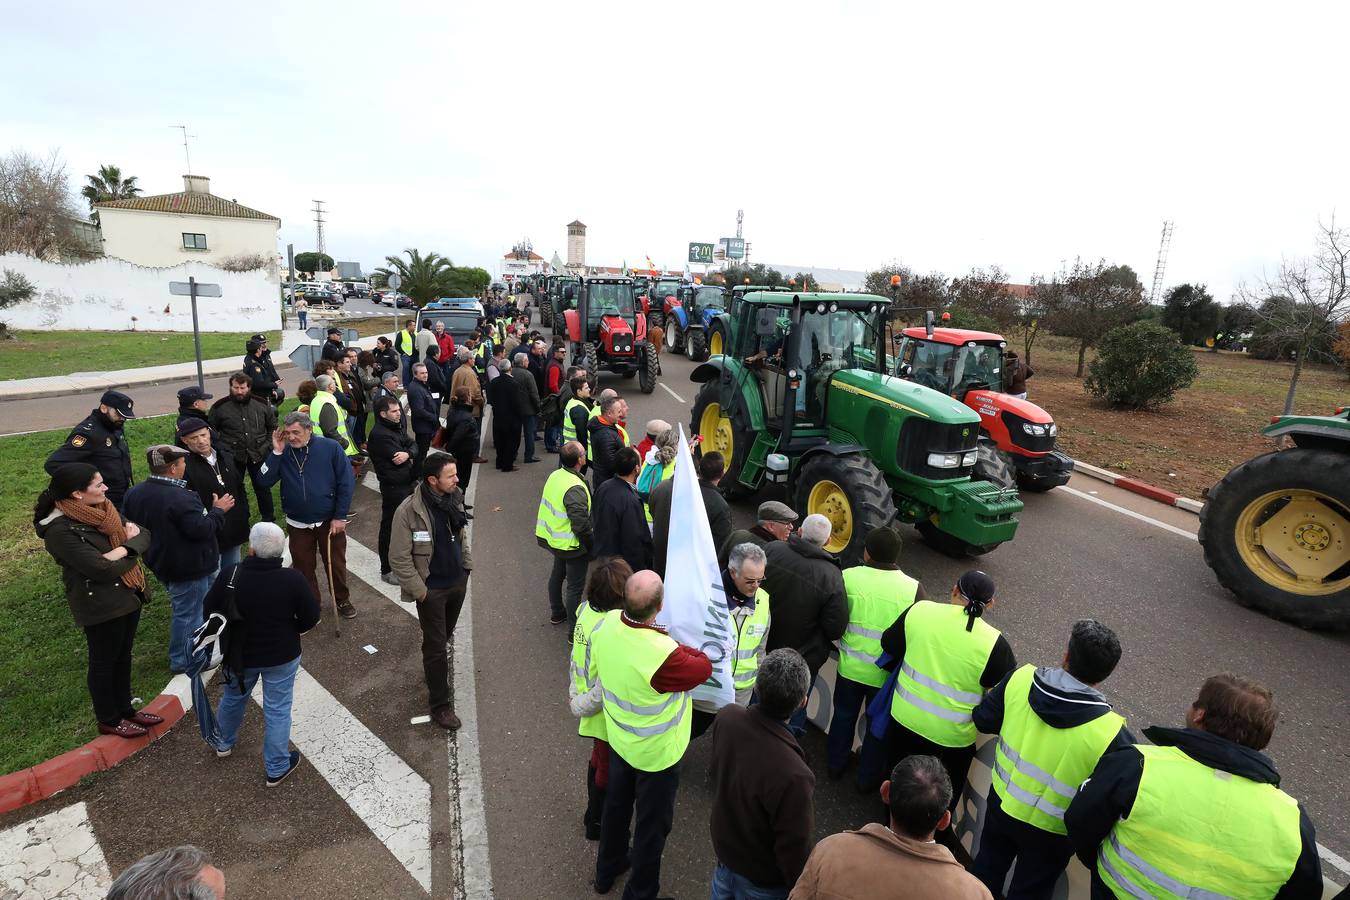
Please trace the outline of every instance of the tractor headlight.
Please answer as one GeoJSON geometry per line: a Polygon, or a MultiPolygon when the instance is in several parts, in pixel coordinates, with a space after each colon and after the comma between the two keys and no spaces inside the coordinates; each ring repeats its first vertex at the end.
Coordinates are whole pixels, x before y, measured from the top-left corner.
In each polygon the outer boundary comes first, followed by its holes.
{"type": "Polygon", "coordinates": [[[1048,435],[1052,436],[1056,436],[1058,431],[1057,424],[1052,422],[1048,426],[1048,435]]]}
{"type": "Polygon", "coordinates": [[[971,450],[965,453],[962,458],[962,467],[970,467],[975,465],[978,459],[978,451],[971,450]]]}
{"type": "Polygon", "coordinates": [[[927,458],[927,465],[933,468],[948,469],[952,469],[960,467],[962,463],[962,453],[930,453],[927,458]]]}
{"type": "Polygon", "coordinates": [[[1045,436],[1047,433],[1047,426],[1039,424],[1024,422],[1022,425],[1023,430],[1029,435],[1036,436],[1045,436]]]}

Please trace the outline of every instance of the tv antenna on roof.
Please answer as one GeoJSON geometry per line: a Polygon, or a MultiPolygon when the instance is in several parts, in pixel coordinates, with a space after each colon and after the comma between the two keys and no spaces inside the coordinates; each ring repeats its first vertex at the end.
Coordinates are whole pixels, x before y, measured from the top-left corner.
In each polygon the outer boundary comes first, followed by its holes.
{"type": "Polygon", "coordinates": [[[191,169],[189,148],[188,141],[189,136],[195,139],[196,135],[189,135],[185,125],[176,125],[167,127],[183,130],[183,144],[185,152],[185,156],[187,165],[187,174],[191,175],[191,169]]]}

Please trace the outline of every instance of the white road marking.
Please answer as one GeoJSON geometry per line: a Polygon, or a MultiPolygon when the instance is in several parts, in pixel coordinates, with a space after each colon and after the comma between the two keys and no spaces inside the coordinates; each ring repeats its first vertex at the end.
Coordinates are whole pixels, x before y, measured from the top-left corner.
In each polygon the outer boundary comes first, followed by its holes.
{"type": "Polygon", "coordinates": [[[97,900],[104,897],[112,881],[111,874],[89,819],[86,804],[80,802],[40,817],[26,821],[0,832],[0,895],[7,900],[97,900]]]}
{"type": "Polygon", "coordinates": [[[1099,505],[1140,521],[1150,524],[1167,531],[1192,540],[1198,540],[1197,535],[1184,529],[1172,525],[1120,506],[1065,485],[1063,485],[1056,489],[1099,505]]]}
{"type": "MultiPolygon", "coordinates": [[[[296,677],[292,720],[291,739],[323,777],[429,894],[431,881],[430,785],[372,732],[302,667],[296,677]]],[[[254,701],[262,705],[261,681],[252,694],[254,701]]]]}
{"type": "Polygon", "coordinates": [[[1350,876],[1350,862],[1345,859],[1318,842],[1317,849],[1322,860],[1345,875],[1350,876]]]}
{"type": "Polygon", "coordinates": [[[348,535],[346,556],[348,572],[363,581],[373,590],[389,599],[415,619],[417,616],[415,603],[403,601],[400,586],[385,583],[381,578],[379,557],[377,552],[366,547],[348,535]]]}
{"type": "Polygon", "coordinates": [[[662,382],[658,382],[659,386],[679,402],[684,405],[687,402],[670,388],[662,382]]]}

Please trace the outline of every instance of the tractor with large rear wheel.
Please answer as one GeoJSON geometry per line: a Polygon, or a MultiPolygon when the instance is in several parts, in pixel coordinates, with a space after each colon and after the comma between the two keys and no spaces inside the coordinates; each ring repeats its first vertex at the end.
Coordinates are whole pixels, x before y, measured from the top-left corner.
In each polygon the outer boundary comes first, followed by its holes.
{"type": "Polygon", "coordinates": [[[1329,416],[1278,416],[1262,432],[1268,436],[1291,442],[1292,446],[1261,455],[1235,467],[1209,490],[1200,517],[1199,539],[1207,565],[1242,604],[1307,628],[1350,629],[1350,413],[1344,406],[1329,416]]]}
{"type": "Polygon", "coordinates": [[[833,525],[827,549],[849,565],[860,561],[865,536],[874,528],[900,522],[913,524],[938,551],[960,557],[980,555],[1013,538],[1022,506],[1015,489],[972,478],[978,455],[980,415],[943,392],[889,375],[888,299],[874,295],[753,291],[734,291],[726,355],[713,356],[690,375],[701,386],[692,409],[691,430],[702,437],[702,449],[722,452],[727,469],[720,486],[728,496],[747,495],[767,482],[785,485],[796,510],[826,515],[833,525]]]}
{"type": "Polygon", "coordinates": [[[561,321],[572,349],[572,364],[584,368],[593,383],[599,370],[616,372],[627,378],[637,376],[641,393],[650,394],[655,389],[659,372],[659,362],[656,350],[647,339],[647,322],[640,310],[632,278],[594,276],[563,286],[561,321]]]}

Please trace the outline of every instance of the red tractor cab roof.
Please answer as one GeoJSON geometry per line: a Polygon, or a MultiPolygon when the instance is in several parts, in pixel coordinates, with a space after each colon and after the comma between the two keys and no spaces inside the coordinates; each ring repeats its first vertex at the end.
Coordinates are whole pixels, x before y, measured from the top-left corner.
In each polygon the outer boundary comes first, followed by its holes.
{"type": "Polygon", "coordinates": [[[902,332],[905,336],[922,340],[931,340],[935,342],[957,346],[962,346],[971,342],[986,344],[1005,342],[1005,338],[1001,335],[994,333],[974,330],[951,328],[935,328],[931,339],[927,337],[926,329],[920,326],[907,328],[902,332]]]}

